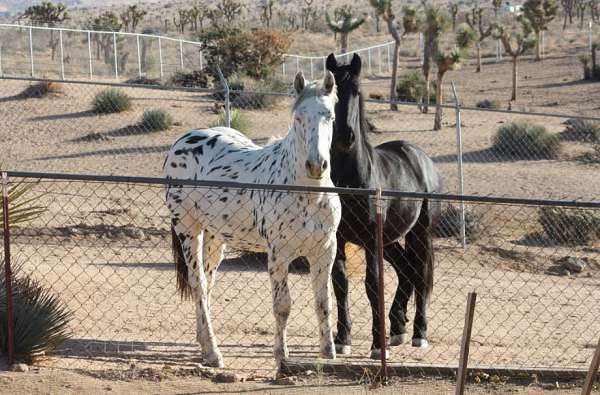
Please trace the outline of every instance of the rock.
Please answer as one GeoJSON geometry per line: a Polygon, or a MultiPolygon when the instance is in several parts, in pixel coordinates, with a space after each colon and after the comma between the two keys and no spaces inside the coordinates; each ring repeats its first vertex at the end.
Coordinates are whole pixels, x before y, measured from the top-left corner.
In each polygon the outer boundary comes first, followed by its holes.
{"type": "Polygon", "coordinates": [[[315,372],[311,370],[307,370],[304,372],[306,376],[311,376],[315,374],[315,372]]]}
{"type": "Polygon", "coordinates": [[[16,363],[18,364],[13,364],[10,369],[11,371],[18,372],[27,372],[29,371],[29,367],[27,364],[21,363],[16,363]]]}
{"type": "Polygon", "coordinates": [[[283,376],[285,377],[280,377],[275,379],[272,384],[278,385],[291,386],[296,385],[297,379],[295,376],[283,376]]]}
{"type": "Polygon", "coordinates": [[[242,378],[238,375],[234,373],[228,372],[220,372],[222,373],[218,373],[213,377],[213,381],[216,383],[234,383],[242,381],[242,378]]]}
{"type": "Polygon", "coordinates": [[[567,256],[560,259],[558,263],[561,263],[563,267],[571,272],[577,273],[581,273],[584,269],[586,265],[585,261],[579,258],[570,256],[567,256]]]}
{"type": "Polygon", "coordinates": [[[127,237],[128,237],[141,240],[141,239],[145,239],[145,235],[144,233],[141,229],[134,227],[128,227],[124,229],[123,230],[123,231],[127,237]]]}

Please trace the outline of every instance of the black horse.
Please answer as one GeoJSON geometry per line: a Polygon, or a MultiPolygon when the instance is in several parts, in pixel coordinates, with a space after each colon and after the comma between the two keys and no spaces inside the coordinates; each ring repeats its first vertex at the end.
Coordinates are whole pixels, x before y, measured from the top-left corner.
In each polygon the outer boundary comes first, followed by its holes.
{"type": "MultiPolygon", "coordinates": [[[[437,193],[441,191],[441,178],[433,162],[423,151],[404,141],[392,141],[373,147],[368,140],[368,134],[372,127],[365,117],[363,99],[360,89],[361,58],[355,54],[349,64],[339,65],[334,55],[330,53],[326,63],[327,69],[334,73],[338,91],[338,102],[335,108],[336,117],[331,152],[331,176],[335,186],[358,188],[378,188],[411,192],[437,193]]],[[[414,290],[416,298],[416,311],[413,330],[412,345],[416,347],[428,346],[426,308],[433,285],[434,253],[432,243],[431,229],[439,213],[439,204],[425,199],[391,198],[384,199],[383,210],[384,230],[384,257],[395,269],[399,283],[389,315],[390,321],[390,345],[398,345],[404,342],[406,337],[406,315],[408,301],[414,290]],[[399,242],[404,236],[404,248],[399,242]]],[[[378,266],[376,260],[375,212],[373,199],[363,196],[342,195],[342,220],[337,232],[338,251],[332,271],[334,291],[337,299],[338,315],[337,333],[335,338],[336,350],[341,354],[349,354],[351,342],[351,321],[349,315],[345,246],[348,241],[364,248],[366,256],[366,290],[372,311],[372,335],[371,358],[379,358],[381,351],[379,332],[378,291],[378,266]]]]}

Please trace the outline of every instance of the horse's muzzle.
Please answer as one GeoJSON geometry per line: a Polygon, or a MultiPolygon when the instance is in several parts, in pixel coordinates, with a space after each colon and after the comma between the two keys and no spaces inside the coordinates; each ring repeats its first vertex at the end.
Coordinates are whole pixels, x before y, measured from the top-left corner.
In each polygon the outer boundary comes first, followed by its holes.
{"type": "Polygon", "coordinates": [[[316,162],[307,160],[305,163],[305,166],[307,170],[307,174],[309,178],[317,179],[321,179],[325,173],[328,167],[328,163],[325,159],[316,162]]]}

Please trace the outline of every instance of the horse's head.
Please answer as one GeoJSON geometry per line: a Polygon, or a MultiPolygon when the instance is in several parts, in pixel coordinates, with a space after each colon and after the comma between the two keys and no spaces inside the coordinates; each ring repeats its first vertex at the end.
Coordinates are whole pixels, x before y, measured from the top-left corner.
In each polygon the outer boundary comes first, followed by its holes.
{"type": "Polygon", "coordinates": [[[328,71],[323,80],[310,82],[306,81],[300,71],[295,77],[294,86],[296,94],[296,99],[293,109],[294,120],[293,131],[296,135],[299,146],[296,150],[303,160],[308,178],[321,179],[329,173],[330,163],[330,150],[333,132],[333,122],[335,118],[335,104],[337,100],[334,76],[328,71]]]}
{"type": "Polygon", "coordinates": [[[338,64],[335,56],[332,52],[327,58],[326,65],[327,69],[334,74],[337,87],[338,101],[335,107],[336,121],[334,127],[334,132],[333,143],[335,148],[347,151],[352,148],[360,131],[360,101],[359,92],[360,84],[361,61],[360,56],[354,54],[350,64],[338,64]]]}

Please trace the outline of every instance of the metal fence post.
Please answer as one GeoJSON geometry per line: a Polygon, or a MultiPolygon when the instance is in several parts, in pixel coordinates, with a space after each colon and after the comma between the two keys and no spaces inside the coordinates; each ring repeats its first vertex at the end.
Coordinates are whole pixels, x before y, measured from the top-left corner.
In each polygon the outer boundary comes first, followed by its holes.
{"type": "Polygon", "coordinates": [[[387,46],[386,44],[387,52],[387,62],[388,66],[387,70],[389,74],[390,73],[392,68],[391,56],[390,49],[390,44],[388,44],[387,46]]]}
{"type": "Polygon", "coordinates": [[[88,42],[88,49],[89,67],[89,71],[90,79],[93,79],[92,59],[91,40],[91,32],[89,31],[87,32],[88,42]]]}
{"type": "Polygon", "coordinates": [[[138,66],[138,74],[141,79],[142,76],[141,55],[140,46],[140,37],[138,34],[136,37],[137,52],[138,66]]]}
{"type": "MultiPolygon", "coordinates": [[[[460,105],[454,82],[451,83],[451,85],[455,101],[457,144],[457,158],[459,182],[459,194],[464,196],[464,183],[463,164],[462,141],[461,115],[460,110],[460,105]]],[[[460,200],[460,220],[461,240],[463,248],[466,248],[466,240],[465,217],[465,210],[464,201],[460,200]]]]}
{"type": "Polygon", "coordinates": [[[7,342],[8,364],[11,365],[14,361],[14,345],[13,322],[13,309],[12,286],[12,275],[10,253],[10,238],[9,215],[8,176],[6,172],[2,172],[2,196],[3,218],[4,257],[6,303],[7,317],[7,342]]]}
{"type": "Polygon", "coordinates": [[[600,367],[600,338],[599,340],[596,349],[591,361],[590,365],[582,390],[581,395],[590,395],[593,387],[595,377],[597,374],[600,367]]]}
{"type": "Polygon", "coordinates": [[[0,44],[0,76],[3,76],[2,61],[2,47],[0,44]]]}
{"type": "Polygon", "coordinates": [[[372,75],[372,63],[371,48],[369,48],[367,52],[368,62],[368,69],[369,75],[372,75]]]}
{"type": "Polygon", "coordinates": [[[35,75],[34,65],[33,50],[33,44],[32,31],[32,27],[30,27],[29,30],[29,42],[31,70],[31,77],[34,77],[35,75]]]}
{"type": "Polygon", "coordinates": [[[219,66],[217,66],[217,70],[220,81],[225,91],[225,107],[226,125],[228,128],[231,127],[231,123],[230,102],[230,90],[228,82],[225,78],[219,66]]]}
{"type": "Polygon", "coordinates": [[[204,69],[203,68],[203,57],[202,50],[200,50],[199,53],[200,66],[200,70],[204,69]]]}
{"type": "Polygon", "coordinates": [[[117,33],[113,32],[113,39],[114,55],[113,53],[114,59],[115,79],[119,80],[118,79],[119,77],[118,70],[118,66],[117,55],[118,57],[117,50],[117,41],[116,34],[117,33]]]}
{"type": "Polygon", "coordinates": [[[300,69],[299,63],[299,59],[300,58],[296,57],[296,74],[298,73],[300,69]]]}
{"type": "Polygon", "coordinates": [[[183,71],[184,65],[183,46],[183,41],[181,40],[179,40],[180,58],[180,62],[181,68],[183,71]]]}
{"type": "Polygon", "coordinates": [[[377,46],[378,52],[378,71],[381,76],[382,73],[382,63],[381,50],[381,46],[379,46],[378,48],[377,46]]]}
{"type": "Polygon", "coordinates": [[[61,28],[59,31],[59,40],[60,50],[61,72],[61,76],[63,80],[65,79],[65,75],[64,58],[63,36],[63,31],[61,28]]]}
{"type": "Polygon", "coordinates": [[[379,317],[380,345],[381,349],[381,369],[382,367],[381,379],[382,383],[387,383],[388,376],[387,373],[387,362],[386,358],[387,348],[386,342],[385,307],[384,279],[383,250],[383,228],[381,188],[377,188],[375,197],[376,215],[376,239],[378,275],[378,293],[379,305],[378,303],[379,317]]]}
{"type": "Polygon", "coordinates": [[[467,376],[468,362],[470,343],[475,306],[477,294],[473,291],[468,294],[465,318],[461,347],[459,365],[457,375],[457,384],[455,394],[458,395],[463,395],[465,389],[467,376]]]}
{"type": "Polygon", "coordinates": [[[311,80],[314,80],[314,76],[313,63],[313,59],[311,56],[310,61],[310,70],[311,80]]]}
{"type": "Polygon", "coordinates": [[[158,40],[159,54],[160,74],[160,78],[162,81],[164,73],[163,68],[162,48],[162,46],[161,39],[159,36],[158,40]]]}

